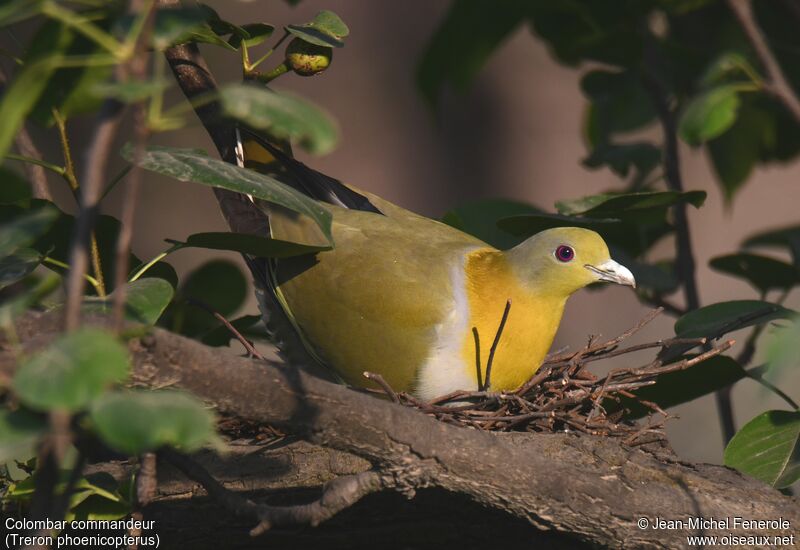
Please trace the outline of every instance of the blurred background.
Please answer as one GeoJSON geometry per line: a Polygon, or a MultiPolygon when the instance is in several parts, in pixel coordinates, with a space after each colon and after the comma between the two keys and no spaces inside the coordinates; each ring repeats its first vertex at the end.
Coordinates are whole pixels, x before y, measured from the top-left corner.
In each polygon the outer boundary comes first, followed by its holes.
{"type": "MultiPolygon", "coordinates": [[[[368,2],[352,0],[305,0],[293,8],[281,1],[207,1],[224,19],[234,22],[267,21],[276,25],[307,21],[323,8],[335,11],[351,28],[346,47],[335,51],[332,69],[315,78],[281,78],[275,88],[295,91],[319,104],[336,118],[342,132],[337,150],[323,158],[298,155],[312,167],[428,216],[440,217],[450,208],[483,197],[506,197],[528,202],[551,212],[556,199],[574,198],[622,187],[619,178],[607,169],[589,170],[580,163],[588,154],[581,132],[587,102],[579,87],[581,72],[558,64],[541,41],[523,25],[496,50],[467,93],[446,91],[435,114],[415,86],[415,72],[419,59],[450,4],[445,1],[368,2]]],[[[709,270],[708,258],[735,250],[744,238],[756,231],[800,222],[800,162],[759,169],[727,207],[705,153],[681,144],[682,172],[686,189],[707,191],[709,197],[701,210],[690,208],[689,217],[697,263],[701,304],[758,296],[745,282],[709,270]]],[[[138,257],[149,259],[165,249],[164,236],[180,240],[195,232],[227,230],[211,190],[146,173],[132,247],[138,257]]],[[[629,289],[609,286],[598,291],[580,292],[570,300],[554,346],[581,347],[590,334],[611,337],[635,324],[647,310],[629,289]]],[[[667,424],[672,444],[682,458],[721,463],[723,444],[713,397],[709,396],[672,410],[679,418],[667,424]]],[[[747,379],[736,385],[733,395],[737,428],[764,409],[784,407],[784,403],[747,379]]],[[[201,48],[219,81],[233,81],[241,78],[237,54],[217,48],[201,48]]],[[[215,150],[197,121],[191,126],[154,139],[158,144],[215,150]]],[[[169,260],[181,274],[217,255],[242,263],[236,254],[184,249],[169,260]]],[[[636,337],[637,342],[672,336],[672,318],[663,315],[636,337]]],[[[800,398],[800,372],[785,372],[779,384],[795,399],[800,398]]],[[[47,155],[58,159],[59,149],[45,133],[32,129],[47,155]]],[[[122,185],[103,204],[104,212],[119,216],[122,185]]],[[[671,238],[657,245],[651,259],[667,258],[673,253],[671,238]]],[[[62,184],[52,186],[65,210],[74,211],[62,184]]],[[[70,129],[77,147],[82,146],[83,128],[77,123],[70,129]]],[[[784,305],[800,310],[800,297],[795,290],[784,305]]],[[[660,143],[660,130],[654,123],[645,133],[660,143]]],[[[250,299],[242,313],[257,313],[255,301],[250,299]]],[[[131,138],[130,132],[122,132],[119,146],[131,138]]],[[[176,91],[171,101],[184,101],[176,91]]],[[[123,164],[109,167],[113,175],[123,164]]],[[[681,303],[681,293],[672,298],[681,303]]]]}

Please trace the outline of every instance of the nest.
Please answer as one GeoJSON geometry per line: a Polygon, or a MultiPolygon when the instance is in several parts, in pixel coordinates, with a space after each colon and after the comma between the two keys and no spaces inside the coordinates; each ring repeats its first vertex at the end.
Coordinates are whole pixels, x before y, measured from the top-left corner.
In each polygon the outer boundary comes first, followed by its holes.
{"type": "MultiPolygon", "coordinates": [[[[370,391],[383,394],[397,403],[417,409],[444,422],[490,431],[563,432],[578,432],[595,435],[620,438],[625,445],[636,446],[665,440],[664,424],[671,416],[654,403],[638,397],[635,390],[655,384],[658,376],[687,369],[730,348],[734,342],[730,339],[711,348],[705,338],[673,338],[625,347],[621,345],[661,313],[661,307],[651,312],[632,328],[614,338],[600,342],[593,336],[582,349],[571,352],[558,352],[549,356],[533,376],[515,392],[488,392],[493,352],[484,372],[487,383],[481,383],[481,367],[477,365],[479,388],[475,391],[458,391],[424,402],[407,393],[394,391],[380,375],[368,372],[363,375],[378,384],[381,389],[370,391]],[[646,365],[634,368],[614,368],[603,376],[597,376],[587,368],[594,362],[623,356],[646,349],[657,350],[655,358],[646,365]],[[649,413],[640,421],[630,420],[632,404],[642,405],[649,413]],[[686,352],[699,346],[705,347],[701,354],[685,356],[686,352]]],[[[500,338],[505,322],[501,322],[492,349],[492,353],[500,338]]]]}

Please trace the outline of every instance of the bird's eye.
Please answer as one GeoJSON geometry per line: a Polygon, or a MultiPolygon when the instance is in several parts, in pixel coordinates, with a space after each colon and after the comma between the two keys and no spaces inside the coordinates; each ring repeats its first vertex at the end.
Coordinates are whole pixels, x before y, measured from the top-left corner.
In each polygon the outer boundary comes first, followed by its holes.
{"type": "Polygon", "coordinates": [[[574,258],[575,254],[573,248],[565,245],[561,245],[556,248],[555,255],[558,260],[562,262],[569,262],[574,258]]]}

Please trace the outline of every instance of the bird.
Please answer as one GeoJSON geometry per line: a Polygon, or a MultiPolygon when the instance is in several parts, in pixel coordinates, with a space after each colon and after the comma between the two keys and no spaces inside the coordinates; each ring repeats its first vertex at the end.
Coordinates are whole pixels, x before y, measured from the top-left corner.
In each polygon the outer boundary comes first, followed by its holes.
{"type": "MultiPolygon", "coordinates": [[[[515,390],[533,376],[551,348],[568,298],[577,291],[597,281],[636,287],[632,271],[612,259],[607,245],[597,232],[577,227],[558,227],[539,232],[509,250],[501,250],[444,223],[419,215],[363,190],[311,169],[256,133],[238,127],[236,156],[241,165],[267,173],[313,198],[332,215],[333,248],[287,258],[248,260],[262,294],[260,302],[266,319],[274,318],[276,306],[290,323],[304,352],[347,384],[361,388],[370,384],[364,372],[378,373],[391,388],[427,401],[458,390],[488,389],[495,392],[515,390]],[[491,387],[480,387],[491,354],[491,387]]],[[[281,206],[254,200],[266,218],[265,228],[270,238],[302,243],[317,242],[324,238],[315,222],[281,206]]]]}

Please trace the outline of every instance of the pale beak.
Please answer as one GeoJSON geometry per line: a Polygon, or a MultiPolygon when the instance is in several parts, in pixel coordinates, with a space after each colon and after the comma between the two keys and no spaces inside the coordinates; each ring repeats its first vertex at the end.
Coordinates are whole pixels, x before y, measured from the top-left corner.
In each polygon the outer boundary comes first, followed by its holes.
{"type": "Polygon", "coordinates": [[[596,266],[587,264],[584,266],[597,275],[599,281],[611,282],[623,285],[627,285],[636,288],[635,278],[629,269],[613,260],[610,259],[596,266]]]}

